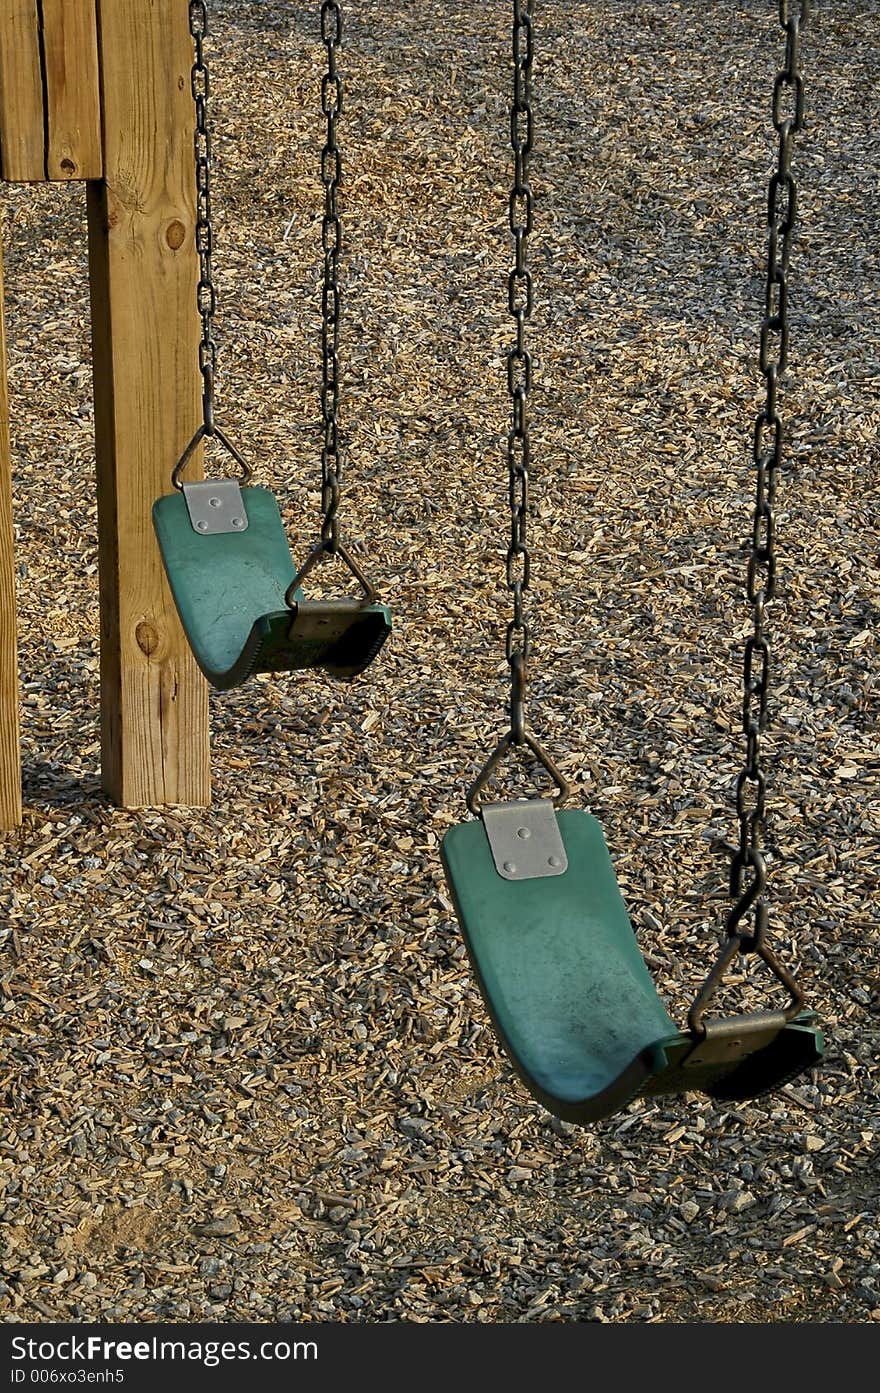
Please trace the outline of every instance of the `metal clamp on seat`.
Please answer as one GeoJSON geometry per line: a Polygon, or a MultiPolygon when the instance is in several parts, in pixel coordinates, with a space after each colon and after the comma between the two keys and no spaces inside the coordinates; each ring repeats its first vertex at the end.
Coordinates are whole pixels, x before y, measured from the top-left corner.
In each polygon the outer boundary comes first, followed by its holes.
{"type": "Polygon", "coordinates": [[[496,870],[505,880],[530,880],[561,875],[568,869],[568,859],[552,802],[546,799],[536,799],[483,805],[481,814],[496,870]]]}
{"type": "Polygon", "coordinates": [[[291,640],[332,644],[347,636],[354,621],[363,615],[364,607],[361,602],[342,599],[301,601],[295,604],[288,635],[291,640]]]}
{"type": "Polygon", "coordinates": [[[202,535],[214,535],[242,532],[248,528],[248,517],[238,481],[230,477],[182,484],[182,490],[193,530],[202,535]]]}
{"type": "Polygon", "coordinates": [[[708,1065],[716,1065],[728,1062],[732,1065],[764,1048],[774,1040],[787,1023],[785,1011],[760,1012],[703,1023],[703,1036],[680,1062],[684,1069],[708,1065]]]}

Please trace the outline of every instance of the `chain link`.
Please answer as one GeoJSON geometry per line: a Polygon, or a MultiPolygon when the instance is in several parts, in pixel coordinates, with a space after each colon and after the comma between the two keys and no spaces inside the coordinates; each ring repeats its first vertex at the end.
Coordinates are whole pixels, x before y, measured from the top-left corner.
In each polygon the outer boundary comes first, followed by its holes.
{"type": "Polygon", "coordinates": [[[513,615],[506,628],[505,655],[511,671],[510,727],[482,768],[467,794],[468,809],[478,817],[483,796],[496,770],[512,746],[528,750],[557,786],[553,804],[560,808],[572,794],[570,784],[526,726],[525,711],[526,668],[531,651],[531,630],[525,614],[525,594],[530,586],[531,559],[528,541],[530,447],[528,405],[532,374],[532,357],[526,345],[526,325],[532,314],[533,298],[532,276],[527,266],[527,248],[533,220],[533,197],[529,179],[529,165],[533,144],[532,81],[534,0],[513,0],[513,98],[510,115],[510,133],[514,164],[514,180],[509,199],[509,224],[515,247],[514,263],[508,278],[508,307],[515,325],[515,340],[507,355],[507,375],[512,415],[507,447],[509,501],[511,524],[506,563],[506,583],[513,601],[513,615]]]}
{"type": "Polygon", "coordinates": [[[217,352],[213,332],[213,322],[217,300],[212,271],[213,235],[211,213],[211,136],[208,117],[210,78],[204,51],[204,39],[208,32],[208,14],[206,0],[189,0],[189,26],[194,48],[194,61],[191,71],[191,87],[195,110],[194,145],[197,201],[195,235],[199,264],[197,299],[202,328],[199,350],[199,366],[203,383],[202,392],[204,435],[214,435],[214,395],[217,352]]]}
{"type": "Polygon", "coordinates": [[[208,32],[208,8],[206,0],[189,0],[189,29],[194,49],[194,60],[191,72],[191,90],[195,109],[194,138],[196,199],[195,243],[199,262],[199,278],[197,286],[197,304],[202,329],[198,353],[198,360],[202,381],[203,420],[172,470],[171,483],[177,489],[184,489],[183,474],[197,447],[206,438],[211,438],[223,448],[238,466],[240,485],[248,484],[252,469],[215,420],[215,384],[217,352],[213,329],[217,300],[212,271],[213,238],[211,200],[211,137],[209,121],[210,77],[204,49],[204,40],[208,32]]]}
{"type": "Polygon", "coordinates": [[[761,768],[760,736],[767,724],[770,665],[770,650],[765,628],[765,607],[775,597],[776,567],[774,502],[783,446],[783,426],[778,406],[778,387],[787,364],[789,341],[788,302],[788,272],[797,205],[797,188],[791,169],[794,138],[804,124],[804,92],[800,66],[800,36],[809,19],[810,0],[779,0],[779,21],[786,34],[785,68],[776,76],[772,104],[773,124],[779,138],[777,167],[770,180],[768,195],[768,247],[765,309],[760,335],[759,367],[765,381],[765,400],[755,423],[753,447],[756,493],[747,577],[747,595],[752,608],[753,630],[745,645],[743,683],[743,730],[746,737],[746,758],[736,786],[736,807],[739,824],[739,845],[731,864],[731,894],[738,899],[728,921],[728,933],[739,935],[743,951],[758,951],[767,922],[767,911],[763,896],[767,872],[762,849],[766,799],[766,780],[761,768]],[[751,931],[739,927],[748,916],[754,916],[751,931]]]}
{"type": "Polygon", "coordinates": [[[341,156],[337,140],[337,122],[342,112],[342,85],[337,66],[337,56],[342,38],[342,12],[337,0],[324,0],[321,9],[321,37],[327,51],[327,71],[322,80],[321,107],[327,123],[326,139],[321,158],[321,176],[325,191],[325,206],[322,224],[322,246],[324,257],[322,298],[322,347],[323,369],[321,396],[323,427],[321,508],[323,515],[321,538],[326,551],[333,555],[339,548],[339,527],[337,516],[340,499],[341,455],[338,416],[340,395],[339,340],[341,297],[339,282],[339,261],[342,237],[337,205],[337,192],[341,178],[341,156]]]}
{"type": "Polygon", "coordinates": [[[514,181],[509,200],[509,224],[515,247],[515,260],[508,279],[508,306],[517,334],[507,357],[508,388],[511,400],[512,418],[507,447],[511,528],[506,563],[506,583],[513,600],[513,616],[507,626],[505,654],[511,673],[511,743],[522,745],[526,739],[524,707],[527,663],[531,650],[531,630],[525,616],[524,596],[530,585],[530,555],[527,532],[530,454],[528,403],[533,361],[526,345],[526,325],[532,314],[533,294],[531,274],[527,266],[527,248],[533,220],[533,197],[529,179],[529,165],[533,142],[533,116],[531,106],[533,47],[533,0],[514,0],[512,37],[514,76],[510,128],[514,165],[514,181]]]}

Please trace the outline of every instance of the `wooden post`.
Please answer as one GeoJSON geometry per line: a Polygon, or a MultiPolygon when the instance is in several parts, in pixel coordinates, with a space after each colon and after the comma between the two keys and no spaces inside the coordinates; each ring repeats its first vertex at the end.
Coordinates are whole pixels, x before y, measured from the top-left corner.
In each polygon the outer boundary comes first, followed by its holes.
{"type": "MultiPolygon", "coordinates": [[[[31,181],[97,178],[102,174],[95,0],[0,0],[0,176],[6,180],[31,181]]],[[[11,461],[3,306],[2,248],[0,244],[0,827],[7,829],[19,825],[22,816],[16,606],[11,483],[11,461]]]]}
{"type": "Polygon", "coordinates": [[[105,790],[122,805],[208,804],[210,795],[207,687],[186,644],[163,572],[150,516],[154,499],[169,490],[171,469],[199,421],[198,320],[196,309],[195,196],[193,158],[192,51],[185,4],[178,0],[98,0],[104,139],[104,180],[88,185],[88,213],[92,307],[101,605],[102,774],[105,790]]]}
{"type": "Polygon", "coordinates": [[[102,175],[101,130],[95,0],[41,0],[43,59],[47,124],[46,155],[46,176],[49,180],[68,179],[96,179],[102,175]]]}
{"type": "Polygon", "coordinates": [[[100,112],[95,0],[0,0],[0,172],[7,181],[78,180],[99,178],[102,173],[100,112]]]}
{"type": "Polygon", "coordinates": [[[10,829],[19,825],[22,816],[19,735],[19,703],[17,657],[16,606],[11,484],[11,470],[3,297],[2,237],[0,237],[0,828],[10,829]]]}
{"type": "Polygon", "coordinates": [[[0,170],[4,179],[11,181],[45,180],[45,126],[40,54],[38,11],[34,0],[0,0],[0,145],[0,170]]]}
{"type": "MultiPolygon", "coordinates": [[[[101,604],[101,709],[103,786],[121,805],[206,804],[210,799],[207,687],[190,655],[166,584],[151,523],[151,503],[169,488],[171,468],[195,429],[199,408],[197,281],[190,37],[184,0],[0,0],[0,175],[8,181],[87,180],[92,313],[101,604]]],[[[4,365],[0,354],[0,824],[20,821],[20,782],[9,444],[4,365]]]]}

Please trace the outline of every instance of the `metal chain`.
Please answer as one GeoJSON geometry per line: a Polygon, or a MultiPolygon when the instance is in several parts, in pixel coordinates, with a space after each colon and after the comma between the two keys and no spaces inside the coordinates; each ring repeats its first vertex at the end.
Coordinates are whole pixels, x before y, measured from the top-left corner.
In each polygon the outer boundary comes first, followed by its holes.
{"type": "Polygon", "coordinates": [[[199,366],[203,381],[202,398],[205,436],[214,435],[214,390],[217,354],[213,331],[213,320],[216,307],[216,295],[212,272],[213,236],[211,214],[211,139],[208,117],[210,86],[209,71],[204,51],[204,39],[208,31],[208,17],[206,0],[189,0],[189,26],[194,46],[195,57],[191,72],[191,85],[195,111],[195,131],[194,135],[197,212],[195,231],[196,246],[199,259],[199,280],[197,290],[197,300],[202,326],[202,334],[199,349],[199,366]]]}
{"type": "Polygon", "coordinates": [[[506,562],[506,582],[513,599],[513,617],[506,630],[506,657],[511,670],[510,741],[521,746],[526,739],[524,708],[527,663],[531,649],[531,630],[524,613],[524,596],[530,585],[530,556],[527,533],[530,453],[528,395],[531,386],[532,360],[525,343],[526,325],[532,313],[533,295],[531,274],[527,266],[527,247],[533,219],[533,198],[529,180],[529,164],[533,143],[533,116],[531,106],[533,47],[533,0],[513,0],[513,44],[514,78],[510,131],[515,173],[509,203],[509,223],[515,246],[515,260],[508,279],[508,307],[516,327],[516,340],[507,357],[508,386],[512,405],[512,422],[507,445],[511,530],[506,562]]]}
{"type": "Polygon", "coordinates": [[[341,458],[338,419],[340,384],[338,351],[341,298],[339,283],[339,259],[341,248],[341,225],[337,209],[337,192],[341,177],[341,156],[337,141],[337,122],[342,110],[342,84],[337,68],[337,54],[342,38],[342,12],[337,0],[324,0],[321,9],[321,36],[327,50],[327,71],[322,81],[321,105],[327,124],[326,140],[321,157],[321,174],[325,192],[325,207],[322,225],[322,245],[324,256],[322,300],[322,343],[323,371],[321,397],[323,425],[322,472],[322,543],[326,552],[333,554],[339,550],[339,527],[337,516],[340,499],[341,458]]]}
{"type": "Polygon", "coordinates": [[[202,337],[199,343],[199,370],[202,374],[202,423],[170,473],[174,489],[185,488],[181,478],[199,443],[208,436],[223,446],[238,466],[238,483],[249,483],[252,469],[214,419],[214,382],[217,366],[217,346],[214,342],[214,311],[217,307],[217,298],[210,261],[213,249],[213,232],[210,217],[210,131],[207,109],[210,93],[210,80],[205,53],[205,36],[207,32],[207,0],[189,0],[189,29],[196,54],[190,81],[195,108],[195,180],[196,202],[195,243],[199,258],[199,282],[196,288],[196,300],[202,321],[202,337]]]}
{"type": "Polygon", "coordinates": [[[778,386],[787,364],[789,340],[788,303],[788,271],[797,204],[797,187],[791,171],[794,137],[804,124],[804,92],[800,66],[800,37],[809,20],[810,0],[779,0],[779,21],[786,34],[785,68],[776,77],[772,103],[773,125],[779,136],[777,169],[771,177],[768,196],[768,255],[765,310],[760,336],[760,369],[766,383],[766,398],[755,424],[753,453],[756,476],[756,496],[746,590],[752,607],[753,631],[745,645],[743,687],[743,730],[747,740],[745,764],[737,780],[736,805],[739,824],[739,847],[731,863],[731,893],[738,900],[728,920],[728,932],[739,936],[743,951],[759,951],[768,919],[764,895],[766,868],[762,847],[767,783],[761,767],[760,735],[767,723],[770,652],[765,626],[765,610],[776,589],[775,522],[773,508],[783,445],[783,428],[778,405],[778,386]],[[754,927],[746,931],[739,925],[752,914],[754,927]]]}
{"type": "Polygon", "coordinates": [[[524,596],[530,585],[530,554],[527,535],[530,452],[528,400],[532,374],[532,357],[526,346],[526,325],[531,316],[533,303],[532,277],[527,265],[527,248],[533,220],[533,197],[529,179],[529,161],[533,146],[533,115],[531,105],[534,0],[513,0],[513,98],[510,117],[510,132],[514,163],[514,181],[509,200],[509,224],[515,247],[514,264],[508,276],[508,306],[516,328],[516,339],[507,356],[508,387],[512,406],[512,420],[507,443],[508,485],[511,525],[506,562],[506,582],[513,599],[513,616],[507,626],[505,651],[511,674],[510,728],[490,756],[467,792],[467,806],[474,815],[479,815],[482,797],[491,779],[511,746],[525,747],[550,776],[558,790],[552,801],[558,808],[567,801],[572,788],[545,750],[526,728],[525,711],[526,666],[531,652],[531,630],[525,616],[524,596]]]}
{"type": "Polygon", "coordinates": [[[217,300],[212,271],[213,235],[211,213],[211,138],[209,122],[210,77],[204,50],[204,39],[208,32],[208,12],[206,0],[189,0],[189,28],[194,48],[194,61],[191,71],[191,90],[195,108],[194,143],[196,195],[195,241],[199,262],[199,279],[197,287],[197,303],[202,329],[198,358],[202,381],[203,422],[187,445],[172,471],[171,482],[176,489],[184,489],[183,474],[197,447],[204,438],[214,438],[235,461],[239,469],[239,483],[243,485],[250,481],[252,470],[237,448],[215,422],[214,410],[217,351],[213,333],[213,323],[217,300]]]}
{"type": "Polygon", "coordinates": [[[337,124],[343,107],[343,90],[337,64],[343,26],[341,5],[335,0],[323,0],[321,8],[321,36],[327,50],[327,70],[322,80],[321,107],[327,123],[326,140],[321,157],[321,175],[325,191],[325,205],[322,223],[322,246],[324,254],[322,297],[322,348],[323,366],[321,396],[323,425],[321,510],[323,514],[320,540],[288,587],[286,598],[289,605],[297,604],[296,593],[301,583],[319,561],[335,555],[343,560],[360,585],[365,603],[377,603],[378,593],[340,538],[338,512],[341,494],[342,455],[338,417],[340,396],[339,341],[341,298],[339,273],[342,233],[337,204],[337,195],[342,173],[341,155],[337,140],[337,124]]]}

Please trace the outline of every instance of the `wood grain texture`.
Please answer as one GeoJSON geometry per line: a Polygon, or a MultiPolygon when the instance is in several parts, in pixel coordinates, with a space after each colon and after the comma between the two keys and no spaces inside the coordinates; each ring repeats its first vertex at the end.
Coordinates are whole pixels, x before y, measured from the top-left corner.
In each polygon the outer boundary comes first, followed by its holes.
{"type": "Polygon", "coordinates": [[[0,827],[7,829],[19,826],[22,816],[19,732],[19,693],[18,689],[16,604],[11,486],[11,468],[3,295],[2,237],[0,237],[0,827]]]}
{"type": "Polygon", "coordinates": [[[168,804],[205,805],[210,799],[207,687],[186,644],[165,578],[151,520],[153,500],[170,490],[170,472],[200,419],[197,355],[199,328],[195,296],[198,268],[194,239],[193,117],[190,86],[191,50],[186,7],[172,0],[100,0],[100,56],[105,107],[104,180],[88,184],[89,238],[92,305],[101,602],[102,776],[106,792],[125,807],[168,804]]]}
{"type": "Polygon", "coordinates": [[[49,180],[98,179],[103,173],[96,9],[95,0],[42,0],[44,81],[47,122],[45,172],[49,180]]]}
{"type": "Polygon", "coordinates": [[[44,97],[41,63],[37,0],[0,0],[0,174],[7,181],[40,181],[46,179],[45,122],[44,97]]]}
{"type": "Polygon", "coordinates": [[[94,179],[102,175],[100,91],[95,0],[0,0],[0,172],[7,181],[28,181],[94,179]]]}

